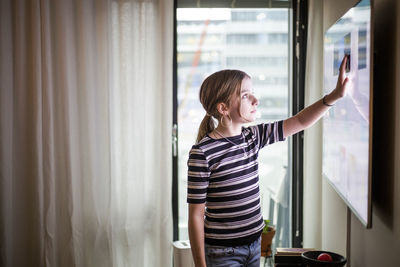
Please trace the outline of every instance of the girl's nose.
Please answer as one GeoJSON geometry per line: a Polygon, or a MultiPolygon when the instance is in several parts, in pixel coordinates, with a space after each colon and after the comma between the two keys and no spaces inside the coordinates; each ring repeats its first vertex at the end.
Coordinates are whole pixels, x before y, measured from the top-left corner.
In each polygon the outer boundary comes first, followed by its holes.
{"type": "Polygon", "coordinates": [[[253,95],[253,103],[252,104],[256,106],[258,106],[259,102],[256,96],[253,95]]]}

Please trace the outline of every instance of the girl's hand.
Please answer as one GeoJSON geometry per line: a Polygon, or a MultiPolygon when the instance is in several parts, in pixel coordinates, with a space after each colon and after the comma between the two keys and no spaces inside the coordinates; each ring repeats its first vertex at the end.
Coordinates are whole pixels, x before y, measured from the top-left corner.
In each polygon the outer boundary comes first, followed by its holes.
{"type": "Polygon", "coordinates": [[[346,77],[345,70],[346,72],[346,67],[349,55],[345,55],[341,63],[340,67],[339,71],[340,70],[336,87],[332,92],[332,93],[335,97],[336,100],[345,96],[349,79],[350,78],[346,77]]]}

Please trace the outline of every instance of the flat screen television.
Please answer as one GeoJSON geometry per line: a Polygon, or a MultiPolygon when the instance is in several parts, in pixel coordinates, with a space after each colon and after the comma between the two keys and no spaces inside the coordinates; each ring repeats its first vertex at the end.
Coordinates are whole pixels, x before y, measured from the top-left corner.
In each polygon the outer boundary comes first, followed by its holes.
{"type": "Polygon", "coordinates": [[[339,67],[345,54],[350,55],[349,63],[346,67],[346,74],[349,79],[349,87],[344,98],[340,100],[328,111],[323,120],[323,175],[345,202],[352,211],[367,228],[371,227],[371,183],[372,149],[372,98],[373,94],[372,81],[372,64],[371,11],[371,0],[361,0],[326,31],[324,38],[324,92],[328,93],[335,88],[339,72],[339,67]]]}

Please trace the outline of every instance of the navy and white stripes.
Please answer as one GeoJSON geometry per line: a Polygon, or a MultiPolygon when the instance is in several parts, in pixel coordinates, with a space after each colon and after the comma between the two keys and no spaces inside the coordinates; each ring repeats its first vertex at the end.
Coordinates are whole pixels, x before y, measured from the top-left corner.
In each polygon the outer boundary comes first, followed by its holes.
{"type": "Polygon", "coordinates": [[[188,189],[187,202],[194,204],[206,203],[205,216],[205,242],[210,245],[233,246],[248,244],[254,241],[259,237],[264,225],[261,213],[258,170],[258,151],[263,147],[278,141],[284,141],[283,132],[283,120],[274,123],[262,124],[242,129],[242,135],[228,137],[229,141],[223,139],[213,139],[208,136],[204,137],[199,143],[193,146],[189,154],[188,165],[188,189]]]}

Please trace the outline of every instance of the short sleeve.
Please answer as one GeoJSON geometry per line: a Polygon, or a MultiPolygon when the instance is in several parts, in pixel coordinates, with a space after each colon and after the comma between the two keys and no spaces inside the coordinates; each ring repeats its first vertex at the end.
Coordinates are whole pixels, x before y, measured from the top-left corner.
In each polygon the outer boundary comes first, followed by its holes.
{"type": "Polygon", "coordinates": [[[256,126],[257,136],[259,139],[259,147],[260,149],[267,145],[273,144],[273,143],[281,141],[285,141],[285,139],[283,133],[283,120],[279,121],[278,121],[271,123],[266,123],[260,124],[256,126]]]}
{"type": "Polygon", "coordinates": [[[206,201],[207,190],[209,182],[210,170],[209,172],[208,162],[205,157],[204,153],[199,147],[193,146],[189,153],[188,166],[188,175],[187,198],[187,202],[197,204],[205,203],[206,201]]]}

